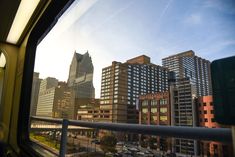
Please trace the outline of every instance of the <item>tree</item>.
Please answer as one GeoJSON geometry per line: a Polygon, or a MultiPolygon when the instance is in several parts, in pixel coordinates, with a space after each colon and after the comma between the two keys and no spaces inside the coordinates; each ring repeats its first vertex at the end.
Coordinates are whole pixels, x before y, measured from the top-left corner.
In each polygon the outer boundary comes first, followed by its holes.
{"type": "Polygon", "coordinates": [[[116,137],[113,135],[106,135],[102,137],[100,141],[100,147],[106,155],[107,152],[112,152],[112,153],[116,152],[116,149],[115,149],[117,141],[116,137]]]}

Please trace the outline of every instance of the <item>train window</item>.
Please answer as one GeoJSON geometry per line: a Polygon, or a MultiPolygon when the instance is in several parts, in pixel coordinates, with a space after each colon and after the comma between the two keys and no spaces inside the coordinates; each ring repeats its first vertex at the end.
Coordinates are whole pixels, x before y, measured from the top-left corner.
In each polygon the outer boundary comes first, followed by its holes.
{"type": "MultiPolygon", "coordinates": [[[[55,25],[37,46],[31,93],[30,110],[30,140],[38,144],[56,155],[63,153],[74,155],[100,154],[107,153],[114,155],[116,151],[122,155],[126,153],[134,153],[138,149],[140,154],[167,154],[172,153],[182,155],[201,155],[197,147],[198,143],[213,145],[213,142],[184,139],[176,139],[171,143],[172,139],[153,136],[131,134],[124,131],[119,132],[76,126],[68,126],[66,131],[62,129],[62,120],[66,122],[71,120],[78,121],[114,123],[128,123],[152,125],[165,125],[213,128],[219,126],[210,114],[208,106],[198,104],[212,104],[212,91],[210,69],[210,64],[212,60],[232,55],[235,49],[234,41],[235,35],[233,30],[235,22],[231,20],[235,15],[234,9],[221,1],[212,2],[208,1],[188,1],[176,2],[171,0],[167,1],[124,1],[112,0],[108,1],[94,0],[81,0],[75,2],[64,12],[55,25]],[[133,151],[122,150],[117,146],[124,144],[128,147],[133,147],[133,151]],[[159,102],[154,105],[149,105],[152,100],[159,102]],[[102,147],[104,143],[109,143],[110,147],[102,147]],[[66,133],[65,145],[62,141],[65,137],[62,133],[66,133]],[[203,113],[196,119],[196,113],[203,113]],[[151,112],[154,109],[161,112],[151,112]],[[201,119],[200,124],[195,123],[201,119]],[[204,117],[212,117],[210,120],[204,117]]],[[[225,145],[229,152],[232,145],[225,145]]],[[[208,147],[205,151],[211,151],[208,147]]]]}

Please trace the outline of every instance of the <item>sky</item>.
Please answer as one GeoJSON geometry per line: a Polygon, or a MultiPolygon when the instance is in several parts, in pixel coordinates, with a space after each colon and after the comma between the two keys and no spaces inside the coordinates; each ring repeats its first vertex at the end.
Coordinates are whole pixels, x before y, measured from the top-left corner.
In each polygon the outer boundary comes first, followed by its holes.
{"type": "Polygon", "coordinates": [[[69,72],[69,68],[74,52],[83,54],[88,51],[92,59],[94,67],[94,76],[93,81],[96,92],[95,97],[99,99],[100,93],[102,68],[112,65],[112,61],[124,62],[127,60],[143,54],[151,57],[151,62],[156,64],[161,65],[161,59],[170,55],[175,54],[189,50],[193,50],[196,55],[211,61],[218,59],[235,55],[235,0],[140,0],[81,0],[74,2],[60,18],[57,23],[53,28],[37,47],[36,56],[35,67],[34,71],[40,73],[40,78],[54,77],[62,81],[67,81],[69,72]]]}

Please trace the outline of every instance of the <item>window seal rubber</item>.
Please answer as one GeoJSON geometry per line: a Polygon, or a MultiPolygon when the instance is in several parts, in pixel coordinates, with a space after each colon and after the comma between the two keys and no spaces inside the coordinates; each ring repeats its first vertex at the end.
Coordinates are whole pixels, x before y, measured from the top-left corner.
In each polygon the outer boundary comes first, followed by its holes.
{"type": "Polygon", "coordinates": [[[36,50],[37,46],[53,27],[55,25],[59,18],[68,8],[74,1],[75,0],[52,0],[48,6],[45,10],[33,29],[32,30],[29,36],[26,47],[25,58],[23,72],[21,88],[20,102],[19,107],[19,113],[25,113],[23,114],[19,114],[18,116],[17,131],[17,142],[20,149],[20,156],[42,156],[33,149],[36,148],[32,145],[32,141],[30,141],[29,136],[29,127],[25,127],[30,125],[30,120],[30,104],[32,84],[34,68],[36,50]]]}

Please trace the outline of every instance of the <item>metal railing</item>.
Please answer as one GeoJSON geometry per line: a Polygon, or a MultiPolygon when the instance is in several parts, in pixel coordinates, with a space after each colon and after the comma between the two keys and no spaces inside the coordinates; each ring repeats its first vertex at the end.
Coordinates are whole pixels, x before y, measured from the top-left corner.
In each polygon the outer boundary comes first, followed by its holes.
{"type": "Polygon", "coordinates": [[[149,125],[136,124],[116,123],[89,122],[76,120],[59,119],[42,117],[36,117],[35,116],[31,117],[31,121],[32,120],[62,124],[62,131],[60,143],[60,147],[59,156],[61,157],[65,157],[66,151],[67,137],[67,133],[69,129],[68,127],[69,125],[76,126],[91,128],[108,130],[111,131],[118,131],[134,133],[138,134],[153,135],[164,137],[168,137],[181,138],[197,140],[216,141],[221,142],[232,143],[232,133],[231,129],[227,128],[212,128],[194,127],[172,126],[149,125]]]}

